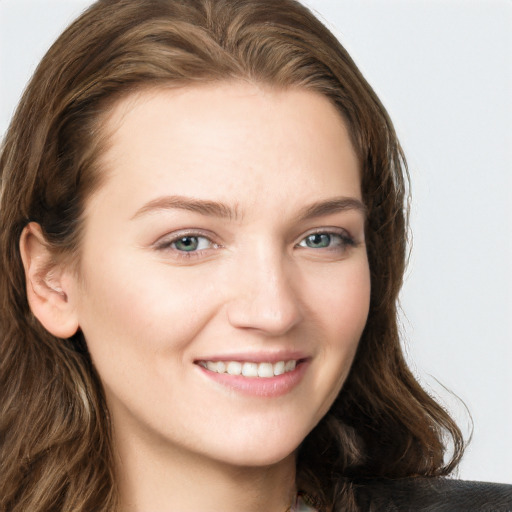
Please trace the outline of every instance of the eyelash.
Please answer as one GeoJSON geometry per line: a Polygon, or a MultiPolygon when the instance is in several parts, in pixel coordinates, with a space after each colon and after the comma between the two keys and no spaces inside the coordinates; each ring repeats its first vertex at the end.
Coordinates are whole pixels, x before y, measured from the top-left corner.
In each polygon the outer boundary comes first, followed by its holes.
{"type": "MultiPolygon", "coordinates": [[[[192,231],[188,232],[181,232],[174,235],[170,238],[165,238],[155,244],[155,248],[159,251],[172,251],[177,258],[186,260],[203,257],[206,250],[222,248],[222,246],[212,241],[211,235],[201,232],[192,231]],[[192,239],[203,239],[208,241],[209,247],[202,249],[195,249],[191,251],[185,251],[177,249],[175,244],[187,238],[192,239]]],[[[327,229],[325,228],[316,230],[305,235],[295,247],[303,249],[321,250],[335,252],[343,252],[356,245],[354,238],[349,235],[345,230],[331,228],[327,229]],[[300,244],[306,243],[308,238],[320,235],[325,235],[330,237],[331,243],[333,238],[337,238],[340,242],[334,246],[322,247],[315,248],[300,244]]]]}
{"type": "Polygon", "coordinates": [[[334,251],[334,252],[347,250],[350,247],[354,247],[356,243],[353,237],[348,234],[345,230],[331,228],[329,229],[323,228],[325,229],[319,229],[309,233],[303,237],[301,241],[297,245],[296,247],[316,249],[311,247],[300,245],[304,242],[305,243],[308,238],[321,235],[328,236],[332,239],[334,237],[338,238],[339,243],[333,247],[329,246],[330,247],[315,248],[319,249],[334,251]]]}
{"type": "Polygon", "coordinates": [[[219,248],[222,246],[211,241],[211,235],[201,232],[191,231],[189,232],[181,232],[174,235],[170,238],[165,238],[155,244],[156,249],[160,251],[172,251],[175,255],[175,257],[182,259],[189,260],[193,258],[198,258],[203,256],[204,252],[212,248],[219,248]],[[176,243],[187,238],[192,239],[202,239],[207,240],[209,244],[209,248],[190,251],[183,251],[173,247],[176,243]]]}

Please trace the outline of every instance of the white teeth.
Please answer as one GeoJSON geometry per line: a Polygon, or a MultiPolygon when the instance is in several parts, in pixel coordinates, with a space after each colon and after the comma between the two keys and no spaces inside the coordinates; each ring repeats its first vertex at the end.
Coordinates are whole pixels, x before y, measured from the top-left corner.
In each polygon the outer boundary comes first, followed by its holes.
{"type": "Polygon", "coordinates": [[[211,371],[217,372],[217,368],[218,368],[217,362],[213,362],[209,361],[206,364],[206,368],[211,371]]]}
{"type": "Polygon", "coordinates": [[[231,361],[227,363],[227,365],[226,370],[228,374],[233,375],[240,375],[241,373],[242,367],[241,363],[235,361],[231,361]]]}
{"type": "Polygon", "coordinates": [[[242,375],[246,377],[257,377],[258,375],[258,364],[249,362],[244,362],[242,368],[242,375]]]}
{"type": "Polygon", "coordinates": [[[295,360],[281,361],[275,363],[265,362],[260,363],[248,362],[243,363],[236,361],[201,361],[197,363],[213,372],[220,373],[226,373],[230,375],[239,376],[241,375],[245,377],[253,378],[257,377],[262,378],[269,378],[283,374],[295,370],[297,363],[296,359],[295,360]]]}
{"type": "Polygon", "coordinates": [[[274,372],[273,365],[270,363],[260,363],[258,366],[257,371],[257,375],[262,378],[267,378],[272,377],[274,376],[274,372]]]}
{"type": "Polygon", "coordinates": [[[215,362],[209,361],[207,361],[205,366],[208,370],[213,371],[219,373],[224,373],[226,369],[226,364],[222,361],[215,362]]]}
{"type": "Polygon", "coordinates": [[[295,360],[291,360],[286,362],[284,370],[286,372],[292,371],[295,369],[296,365],[296,361],[295,360]]]}
{"type": "Polygon", "coordinates": [[[285,363],[284,361],[280,361],[280,362],[274,364],[274,375],[280,375],[284,373],[285,371],[285,363]]]}

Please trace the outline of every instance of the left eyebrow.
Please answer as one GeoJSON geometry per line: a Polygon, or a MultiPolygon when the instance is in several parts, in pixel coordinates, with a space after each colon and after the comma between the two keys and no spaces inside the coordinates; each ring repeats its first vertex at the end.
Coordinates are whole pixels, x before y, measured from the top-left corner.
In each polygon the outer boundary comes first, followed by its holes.
{"type": "Polygon", "coordinates": [[[298,215],[298,219],[302,221],[324,216],[340,212],[354,210],[362,214],[366,219],[367,211],[366,206],[358,199],[351,197],[338,197],[329,200],[316,202],[303,208],[298,215]]]}

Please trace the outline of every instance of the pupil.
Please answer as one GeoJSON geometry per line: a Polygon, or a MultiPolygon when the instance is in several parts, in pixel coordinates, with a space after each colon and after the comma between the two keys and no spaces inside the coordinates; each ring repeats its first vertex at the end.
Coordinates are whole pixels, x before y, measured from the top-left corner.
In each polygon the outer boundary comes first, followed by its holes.
{"type": "Polygon", "coordinates": [[[330,239],[329,235],[323,234],[315,234],[310,236],[310,246],[317,247],[325,247],[329,245],[330,239]]]}
{"type": "Polygon", "coordinates": [[[189,251],[195,250],[197,247],[198,242],[196,237],[184,237],[180,240],[176,243],[176,247],[180,250],[189,251]]]}

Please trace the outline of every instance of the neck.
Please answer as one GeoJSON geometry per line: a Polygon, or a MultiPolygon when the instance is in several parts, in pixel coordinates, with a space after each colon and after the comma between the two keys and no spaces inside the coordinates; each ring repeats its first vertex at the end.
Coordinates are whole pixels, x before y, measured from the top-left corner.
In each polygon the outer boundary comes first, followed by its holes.
{"type": "Polygon", "coordinates": [[[270,512],[283,512],[288,509],[295,497],[295,458],[294,454],[275,464],[262,467],[238,467],[176,450],[149,450],[147,446],[134,446],[133,439],[128,447],[118,446],[117,476],[120,504],[118,512],[146,512],[150,510],[161,512],[198,512],[259,512],[263,510],[270,512]]]}

